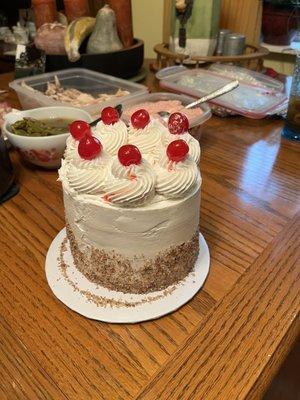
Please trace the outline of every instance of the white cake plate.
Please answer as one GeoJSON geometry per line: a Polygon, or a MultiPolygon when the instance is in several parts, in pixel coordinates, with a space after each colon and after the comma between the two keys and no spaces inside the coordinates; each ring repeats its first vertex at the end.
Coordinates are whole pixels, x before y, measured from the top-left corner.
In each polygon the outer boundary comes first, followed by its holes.
{"type": "Polygon", "coordinates": [[[73,259],[68,241],[66,241],[66,232],[65,228],[60,231],[51,244],[46,257],[46,275],[48,283],[55,296],[67,306],[78,313],[86,317],[97,320],[112,323],[134,323],[154,319],[163,316],[176,310],[190,300],[198,291],[202,286],[208,274],[210,261],[209,250],[206,242],[202,234],[199,234],[200,251],[199,256],[196,262],[194,271],[189,274],[185,279],[174,286],[170,287],[163,291],[155,292],[148,294],[125,294],[121,292],[112,291],[95,284],[86,279],[74,266],[73,259]],[[65,240],[65,247],[64,251],[60,250],[65,240]],[[64,267],[62,268],[62,259],[64,267]]]}

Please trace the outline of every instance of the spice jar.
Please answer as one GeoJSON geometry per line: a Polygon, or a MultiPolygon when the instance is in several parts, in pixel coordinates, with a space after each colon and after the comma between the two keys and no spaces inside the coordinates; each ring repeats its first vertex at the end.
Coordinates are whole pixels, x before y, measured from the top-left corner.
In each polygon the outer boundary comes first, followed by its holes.
{"type": "Polygon", "coordinates": [[[41,25],[42,25],[46,23],[51,23],[57,20],[57,16],[56,1],[54,0],[32,0],[32,5],[34,10],[35,22],[37,30],[41,25]]]}
{"type": "Polygon", "coordinates": [[[80,17],[87,16],[89,16],[89,10],[88,1],[86,0],[64,0],[65,12],[67,19],[69,23],[74,20],[80,17]]]}
{"type": "Polygon", "coordinates": [[[241,34],[235,33],[230,33],[225,36],[223,47],[223,55],[226,56],[232,56],[241,55],[244,53],[245,43],[245,36],[241,34]]]}
{"type": "Polygon", "coordinates": [[[231,33],[232,32],[228,29],[221,29],[219,32],[218,36],[216,52],[216,55],[223,55],[223,53],[224,41],[227,34],[231,33]]]}

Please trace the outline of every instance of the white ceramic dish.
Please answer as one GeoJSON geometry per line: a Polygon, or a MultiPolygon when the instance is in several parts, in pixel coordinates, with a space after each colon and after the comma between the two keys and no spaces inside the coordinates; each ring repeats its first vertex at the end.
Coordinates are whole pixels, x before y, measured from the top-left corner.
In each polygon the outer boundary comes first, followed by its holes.
{"type": "Polygon", "coordinates": [[[51,118],[63,118],[76,120],[80,119],[90,123],[92,120],[91,116],[85,111],[70,107],[44,107],[30,110],[14,112],[7,114],[2,128],[10,143],[15,147],[22,157],[33,164],[50,169],[59,167],[66,145],[66,140],[69,134],[68,132],[58,135],[42,137],[32,137],[15,135],[10,129],[11,124],[25,117],[30,117],[38,119],[51,118]]]}
{"type": "Polygon", "coordinates": [[[210,261],[209,249],[203,236],[199,234],[200,251],[199,256],[195,264],[195,269],[184,280],[179,282],[172,290],[167,290],[168,294],[163,291],[155,292],[147,294],[125,294],[121,292],[112,291],[97,285],[88,280],[74,267],[72,255],[70,251],[69,242],[66,243],[66,250],[62,253],[63,269],[60,265],[61,247],[64,243],[66,236],[66,231],[64,227],[58,234],[51,244],[46,257],[46,275],[48,283],[55,296],[69,308],[86,317],[101,321],[113,323],[135,323],[148,320],[155,319],[174,311],[186,303],[197,293],[204,283],[208,274],[210,261]],[[97,305],[92,299],[94,298],[100,299],[97,305]]]}

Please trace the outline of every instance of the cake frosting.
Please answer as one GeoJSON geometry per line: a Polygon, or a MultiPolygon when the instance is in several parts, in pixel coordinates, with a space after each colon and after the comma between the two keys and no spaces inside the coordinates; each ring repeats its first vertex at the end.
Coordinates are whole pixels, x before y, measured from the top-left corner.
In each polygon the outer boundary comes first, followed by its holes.
{"type": "Polygon", "coordinates": [[[92,134],[101,141],[101,151],[91,159],[82,159],[78,144],[72,137],[67,142],[67,147],[59,174],[63,188],[67,233],[75,265],[88,279],[112,290],[135,293],[151,292],[163,289],[183,279],[192,270],[199,251],[198,231],[201,178],[196,162],[197,158],[190,151],[178,161],[171,160],[168,152],[170,143],[175,143],[167,136],[180,136],[181,141],[185,138],[193,143],[186,133],[179,135],[170,134],[166,128],[157,121],[151,121],[142,129],[127,127],[117,121],[111,127],[99,122],[92,134]],[[121,158],[120,151],[129,145],[141,158],[128,163],[121,158]],[[149,154],[155,158],[156,162],[148,162],[149,154]]]}
{"type": "Polygon", "coordinates": [[[65,177],[68,181],[69,185],[71,191],[78,193],[95,194],[99,194],[103,193],[105,180],[107,175],[107,171],[110,163],[110,156],[104,151],[98,156],[92,160],[84,160],[79,156],[77,151],[74,151],[73,157],[70,161],[70,154],[67,159],[62,161],[62,170],[65,170],[65,177]]]}
{"type": "Polygon", "coordinates": [[[72,161],[73,157],[76,156],[78,145],[78,141],[74,139],[72,135],[69,135],[66,141],[66,148],[64,154],[64,160],[68,161],[66,162],[72,161]]]}
{"type": "Polygon", "coordinates": [[[168,134],[163,135],[163,139],[162,139],[165,146],[175,140],[181,139],[186,141],[189,146],[190,154],[190,155],[197,165],[199,163],[200,159],[200,148],[199,143],[189,132],[185,132],[181,134],[172,134],[168,132],[166,133],[168,134]]]}
{"type": "Polygon", "coordinates": [[[118,158],[114,158],[110,166],[104,186],[105,193],[103,197],[104,200],[112,204],[122,206],[129,206],[134,207],[139,206],[147,202],[153,198],[155,194],[155,182],[156,178],[153,170],[151,166],[147,161],[143,159],[140,165],[123,166],[119,161],[118,158]]]}
{"type": "Polygon", "coordinates": [[[138,147],[142,154],[142,155],[149,154],[155,154],[158,147],[162,146],[162,139],[164,135],[167,131],[164,126],[155,120],[151,120],[149,124],[145,128],[141,129],[137,129],[130,125],[128,131],[128,142],[138,147]]]}
{"type": "Polygon", "coordinates": [[[174,199],[186,197],[190,193],[195,191],[200,185],[201,181],[199,171],[192,157],[188,156],[184,161],[175,163],[169,160],[165,153],[162,152],[156,170],[157,181],[156,184],[156,192],[170,199],[174,199]]]}
{"type": "Polygon", "coordinates": [[[104,149],[111,155],[116,155],[120,147],[128,142],[127,136],[128,136],[127,132],[127,128],[124,122],[120,120],[114,124],[109,125],[105,124],[101,121],[97,124],[95,129],[92,134],[99,139],[103,145],[104,149]]]}

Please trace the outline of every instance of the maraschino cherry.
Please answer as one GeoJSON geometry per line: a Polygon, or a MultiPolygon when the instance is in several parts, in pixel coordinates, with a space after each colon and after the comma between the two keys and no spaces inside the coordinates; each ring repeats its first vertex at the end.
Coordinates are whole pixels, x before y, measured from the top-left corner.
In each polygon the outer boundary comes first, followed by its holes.
{"type": "Polygon", "coordinates": [[[115,108],[111,107],[105,107],[101,112],[101,119],[105,125],[112,125],[119,121],[119,114],[117,110],[115,108]]]}
{"type": "Polygon", "coordinates": [[[124,145],[119,149],[118,154],[118,158],[120,162],[123,166],[128,166],[133,164],[138,165],[141,163],[142,158],[141,154],[139,150],[136,146],[129,144],[128,145],[124,145]]]}
{"type": "Polygon", "coordinates": [[[175,162],[179,162],[185,160],[189,152],[189,146],[184,140],[180,139],[172,142],[168,145],[166,152],[169,159],[170,160],[175,162]]]}
{"type": "Polygon", "coordinates": [[[184,114],[177,112],[170,114],[170,116],[168,122],[168,128],[171,134],[181,134],[188,131],[189,127],[189,123],[188,119],[184,114]]]}
{"type": "Polygon", "coordinates": [[[132,126],[136,129],[143,129],[147,126],[150,121],[150,116],[148,112],[144,109],[141,109],[134,112],[131,117],[131,122],[132,126]]]}
{"type": "Polygon", "coordinates": [[[85,159],[86,160],[91,160],[95,158],[101,152],[102,148],[101,142],[98,139],[91,135],[86,135],[79,141],[78,148],[78,152],[81,158],[85,159]]]}
{"type": "Polygon", "coordinates": [[[77,121],[73,121],[69,126],[69,130],[74,139],[79,140],[83,138],[86,134],[90,134],[90,127],[88,123],[84,121],[80,120],[75,120],[77,121]]]}

